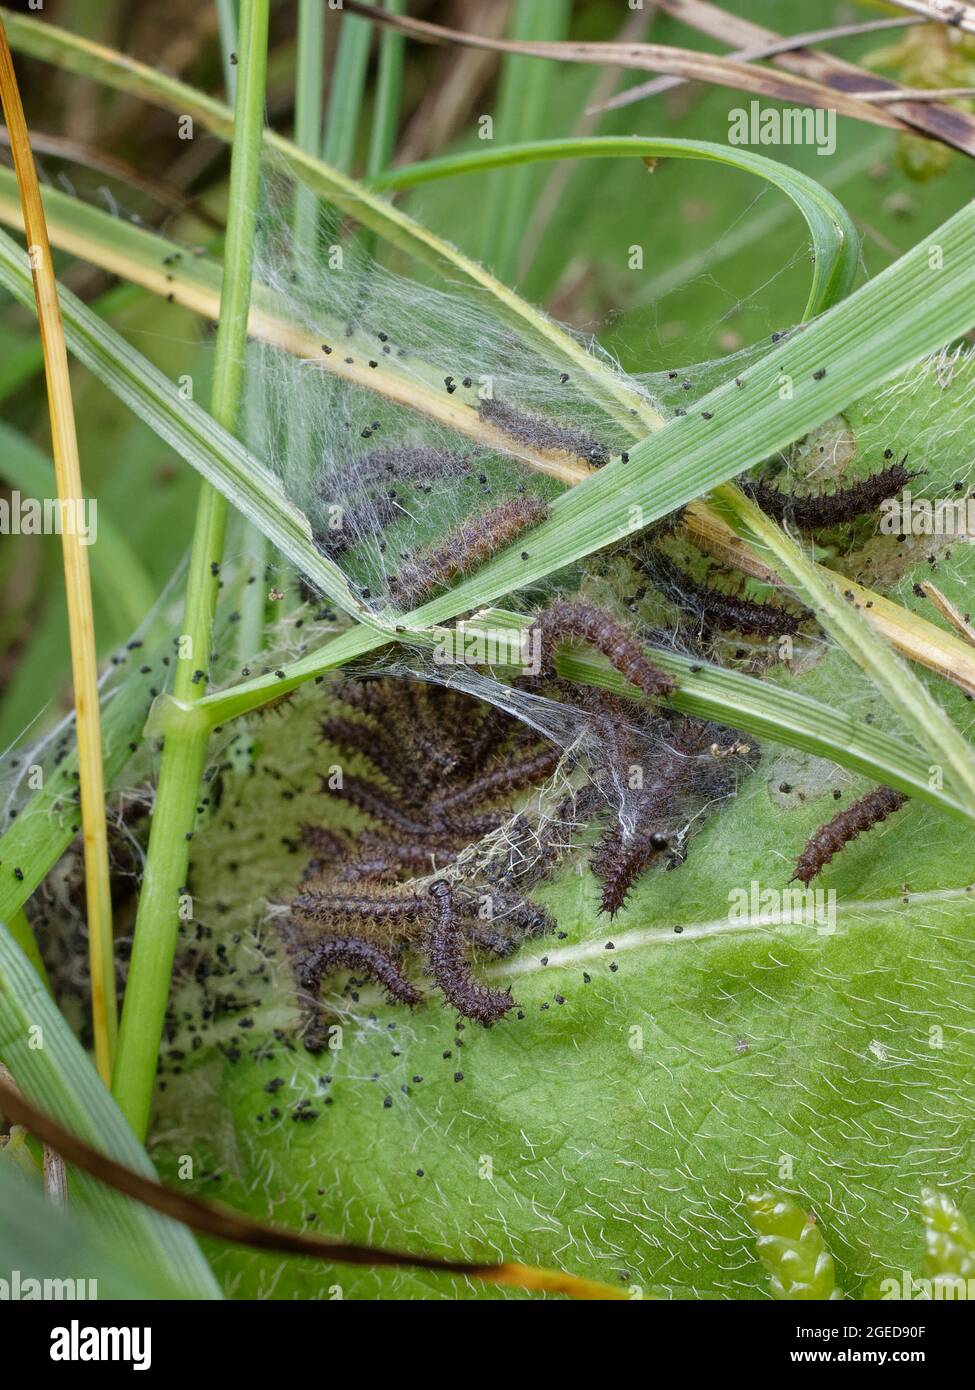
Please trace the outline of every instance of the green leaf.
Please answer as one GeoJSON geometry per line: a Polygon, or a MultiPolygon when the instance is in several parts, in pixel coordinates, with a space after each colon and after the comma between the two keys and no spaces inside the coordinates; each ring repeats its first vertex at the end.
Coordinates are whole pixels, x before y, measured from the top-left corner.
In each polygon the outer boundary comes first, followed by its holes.
{"type": "MultiPolygon", "coordinates": [[[[168,1077],[159,1129],[175,1114],[201,1136],[225,1197],[265,1217],[271,1192],[288,1193],[279,1216],[443,1252],[504,1255],[681,1297],[769,1297],[746,1197],[771,1190],[813,1216],[823,1243],[796,1282],[820,1290],[831,1254],[837,1287],[858,1298],[878,1270],[919,1269],[924,1248],[917,1213],[924,1188],[936,1187],[971,1224],[970,1118],[975,1102],[975,1055],[969,1023],[975,1004],[970,836],[947,831],[939,813],[916,798],[889,821],[845,848],[815,885],[817,919],[790,916],[782,894],[807,836],[863,789],[834,765],[771,741],[738,797],[711,812],[678,870],[647,873],[617,921],[599,916],[596,881],[570,863],[538,893],[567,936],[527,943],[513,960],[479,968],[495,983],[509,984],[522,1012],[490,1030],[454,1027],[454,1015],[433,1001],[414,1013],[386,1006],[371,988],[339,1003],[342,1047],[314,1059],[289,1050],[275,1034],[295,1017],[290,974],[277,952],[250,1001],[251,1030],[226,1017],[210,1030],[194,1071],[168,1077]],[[214,1092],[233,1116],[233,1148],[211,1133],[214,1092]],[[317,1117],[296,1122],[303,1100],[317,1117]]],[[[285,724],[262,727],[261,776],[236,777],[224,790],[233,811],[210,825],[196,847],[228,951],[259,924],[254,902],[285,903],[302,874],[302,854],[281,853],[307,823],[327,823],[336,812],[318,790],[307,752],[327,698],[305,690],[285,724]],[[285,803],[271,790],[281,784],[297,793],[285,803]]],[[[924,451],[931,496],[949,489],[967,416],[967,363],[948,398],[932,373],[916,372],[851,418],[859,453],[883,442],[924,451]]],[[[221,1278],[241,1289],[314,1296],[338,1282],[347,1297],[434,1296],[443,1289],[422,1276],[367,1273],[324,1278],[321,1271],[248,1253],[218,1251],[213,1260],[221,1278]]],[[[874,538],[850,562],[871,558],[909,596],[918,576],[930,576],[957,596],[975,582],[975,551],[950,545],[950,563],[931,568],[931,538],[910,545],[874,538]]],[[[864,711],[890,720],[847,657],[834,649],[791,677],[778,695],[830,700],[861,724],[864,711]]],[[[945,1206],[927,1206],[947,1263],[961,1258],[964,1227],[945,1206]]],[[[966,728],[972,717],[963,694],[939,686],[946,709],[966,728]]],[[[188,985],[175,1002],[193,1023],[206,1000],[188,985]]],[[[190,1033],[170,1043],[185,1052],[190,1033]]]]}
{"type": "MultiPolygon", "coordinates": [[[[484,970],[495,983],[510,984],[523,1014],[487,1031],[470,1024],[461,1031],[435,999],[416,1013],[388,1007],[372,988],[341,1004],[342,1048],[313,1059],[274,1035],[294,1017],[289,970],[276,949],[265,982],[250,977],[246,1030],[229,1014],[206,1026],[204,1047],[186,1067],[190,1033],[176,1032],[164,1057],[159,1133],[178,1118],[218,1174],[221,1196],[257,1215],[316,1226],[444,1253],[523,1259],[641,1288],[699,1297],[768,1296],[744,1199],[751,1191],[786,1188],[817,1219],[837,1266],[837,1283],[853,1297],[876,1268],[916,1268],[921,1238],[914,1213],[921,1188],[934,1181],[968,1205],[968,1122],[975,1099],[975,1061],[967,1022],[975,1003],[969,959],[975,944],[966,840],[942,834],[928,809],[912,802],[885,830],[864,837],[835,862],[823,887],[837,890],[834,928],[773,922],[762,908],[731,918],[730,894],[783,888],[803,839],[834,809],[835,774],[821,763],[772,747],[740,797],[711,816],[678,871],[648,874],[618,922],[599,918],[596,882],[570,867],[540,893],[567,938],[528,943],[514,960],[484,970]],[[214,1096],[232,1115],[232,1143],[213,1129],[214,1096]],[[300,1101],[315,1114],[298,1123],[300,1101]]],[[[216,939],[243,970],[260,915],[253,904],[287,900],[304,862],[281,847],[329,815],[306,757],[323,705],[310,698],[262,732],[261,776],[233,777],[224,792],[233,809],[197,837],[195,852],[207,871],[207,902],[222,904],[216,939]],[[281,784],[299,791],[286,803],[272,791],[281,784]]],[[[413,1274],[329,1273],[240,1251],[217,1251],[214,1267],[238,1293],[316,1296],[338,1283],[347,1297],[432,1295],[437,1283],[413,1274]]],[[[176,1013],[198,1027],[207,999],[189,984],[175,998],[176,1013]]]]}

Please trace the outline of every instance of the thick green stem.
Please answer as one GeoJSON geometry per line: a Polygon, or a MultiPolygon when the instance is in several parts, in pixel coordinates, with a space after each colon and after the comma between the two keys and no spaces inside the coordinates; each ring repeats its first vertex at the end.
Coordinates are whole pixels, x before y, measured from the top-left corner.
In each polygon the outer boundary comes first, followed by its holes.
{"type": "MultiPolygon", "coordinates": [[[[138,1137],[143,1138],[147,1130],[158,1049],[162,1033],[199,790],[207,752],[207,734],[196,731],[167,735],[163,750],[144,881],[137,917],[113,1083],[114,1095],[138,1137]]],[[[229,431],[235,431],[242,394],[263,130],[269,0],[245,0],[242,5],[227,239],[210,413],[229,431]]],[[[208,483],[200,493],[186,594],[184,629],[179,641],[173,693],[176,699],[191,704],[205,694],[228,504],[208,483]]]]}

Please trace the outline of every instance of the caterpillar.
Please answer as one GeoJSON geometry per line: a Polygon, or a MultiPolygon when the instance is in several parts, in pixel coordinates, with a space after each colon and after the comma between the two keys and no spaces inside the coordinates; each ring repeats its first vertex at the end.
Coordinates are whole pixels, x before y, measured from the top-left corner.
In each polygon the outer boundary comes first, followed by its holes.
{"type": "Polygon", "coordinates": [[[548,518],[548,505],[543,499],[526,494],[508,499],[466,522],[437,546],[408,558],[400,573],[390,580],[391,593],[398,603],[412,607],[436,590],[449,584],[456,576],[475,569],[498,550],[511,542],[526,530],[539,525],[548,518]]]}
{"type": "Polygon", "coordinates": [[[312,922],[330,924],[337,921],[368,922],[385,927],[403,922],[412,923],[422,918],[427,905],[416,895],[386,896],[341,893],[318,889],[310,889],[295,896],[290,905],[293,913],[312,922]]]}
{"type": "Polygon", "coordinates": [[[514,1001],[508,991],[493,990],[474,979],[466,953],[466,944],[460,929],[452,891],[448,881],[440,879],[430,886],[434,909],[433,919],[427,935],[426,942],[431,974],[447,1000],[465,1017],[489,1026],[498,1021],[513,1007],[514,1001]]]}
{"type": "Polygon", "coordinates": [[[302,825],[301,830],[302,842],[306,847],[310,848],[332,860],[342,859],[347,855],[348,847],[342,836],[331,830],[320,826],[302,825]]]}
{"type": "Polygon", "coordinates": [[[479,401],[478,411],[482,419],[495,426],[513,439],[542,451],[560,452],[580,459],[597,468],[607,464],[610,456],[609,449],[586,433],[518,409],[495,398],[479,401]]]}
{"type": "Polygon", "coordinates": [[[511,735],[515,721],[506,711],[492,704],[482,719],[467,747],[467,765],[471,770],[483,766],[484,762],[502,747],[511,735]]]}
{"type": "Polygon", "coordinates": [[[882,822],[904,805],[909,799],[906,795],[886,787],[878,787],[838,814],[820,828],[808,841],[797,862],[793,879],[808,884],[847,843],[882,822]]]}
{"type": "Polygon", "coordinates": [[[327,777],[321,776],[322,790],[330,792],[387,825],[392,829],[406,836],[421,836],[433,828],[426,823],[418,821],[402,810],[392,798],[362,777],[345,774],[340,786],[329,787],[327,777]]]}
{"type": "Polygon", "coordinates": [[[364,974],[384,987],[391,1001],[413,1006],[422,1002],[423,994],[409,982],[389,955],[373,943],[354,937],[326,936],[317,938],[300,960],[298,970],[300,986],[313,995],[317,995],[323,978],[341,969],[347,969],[364,974]]]}
{"type": "MultiPolygon", "coordinates": [[[[602,884],[601,909],[612,917],[624,906],[633,884],[658,856],[672,851],[669,838],[662,828],[677,802],[683,794],[693,794],[698,804],[709,804],[730,793],[739,771],[729,754],[733,751],[743,755],[754,751],[736,740],[728,746],[719,741],[724,730],[710,722],[690,717],[670,721],[645,785],[624,792],[623,814],[606,829],[590,856],[590,867],[602,884]],[[624,832],[624,821],[631,821],[631,828],[624,832]]],[[[609,772],[615,776],[616,786],[626,786],[626,774],[635,764],[642,765],[646,747],[640,741],[644,730],[624,730],[612,745],[609,772]]],[[[659,737],[658,726],[662,721],[656,720],[648,731],[659,737]]]]}
{"type": "Polygon", "coordinates": [[[425,844],[401,844],[386,842],[383,846],[383,853],[371,858],[367,857],[346,861],[341,867],[340,878],[346,881],[370,880],[378,881],[405,870],[423,871],[433,869],[444,869],[454,858],[457,851],[425,844]]]}
{"type": "Polygon", "coordinates": [[[592,646],[604,655],[616,671],[645,694],[656,697],[666,696],[674,690],[675,682],[647,658],[641,646],[627,629],[604,610],[579,599],[556,601],[536,615],[533,625],[541,640],[541,677],[551,679],[554,675],[554,651],[561,643],[577,641],[592,646]]]}
{"type": "MultiPolygon", "coordinates": [[[[660,831],[660,821],[669,809],[679,785],[696,769],[696,761],[681,748],[665,744],[650,780],[637,795],[635,802],[635,825],[626,838],[619,825],[613,825],[604,834],[591,859],[591,868],[603,885],[601,909],[612,918],[622,908],[633,884],[654,858],[669,847],[667,836],[660,831]]],[[[696,728],[684,732],[692,735],[696,728]]]]}
{"type": "Polygon", "coordinates": [[[470,456],[442,451],[430,446],[388,446],[365,452],[328,474],[321,484],[320,495],[327,501],[355,496],[363,491],[382,485],[435,482],[463,476],[470,471],[470,456]]]}
{"type": "Polygon", "coordinates": [[[334,559],[362,540],[372,537],[382,531],[399,515],[401,510],[395,499],[387,496],[381,496],[353,506],[341,508],[340,523],[337,527],[328,526],[317,529],[314,536],[315,545],[327,558],[334,559]]]}
{"type": "MultiPolygon", "coordinates": [[[[492,902],[491,922],[495,923],[502,922],[516,929],[522,938],[529,938],[549,934],[555,930],[555,923],[548,913],[543,907],[495,888],[490,895],[492,902]]],[[[470,900],[480,915],[481,905],[479,899],[475,898],[470,900]]]]}
{"type": "Polygon", "coordinates": [[[772,484],[745,478],[741,479],[741,485],[762,510],[779,522],[788,521],[803,530],[815,530],[850,521],[876,510],[880,503],[898,492],[919,473],[904,467],[907,455],[900,463],[891,465],[849,486],[830,493],[799,495],[784,492],[772,484]]]}
{"type": "Polygon", "coordinates": [[[625,841],[619,826],[614,825],[605,832],[591,858],[590,865],[594,874],[602,883],[600,910],[612,918],[621,910],[635,881],[657,856],[669,849],[669,840],[665,833],[647,824],[638,823],[629,839],[625,841]]]}
{"type": "Polygon", "coordinates": [[[509,761],[430,803],[430,810],[435,819],[467,806],[474,802],[488,800],[508,792],[520,789],[549,775],[557,765],[559,758],[559,750],[553,746],[516,761],[509,761]]]}
{"type": "Polygon", "coordinates": [[[367,758],[375,768],[397,786],[402,795],[408,795],[411,789],[408,782],[403,784],[399,745],[395,737],[386,729],[340,717],[334,717],[322,722],[320,726],[321,741],[335,745],[347,753],[357,753],[367,758]]]}
{"type": "Polygon", "coordinates": [[[722,593],[692,579],[683,569],[660,552],[656,552],[652,558],[640,559],[636,563],[660,592],[679,608],[692,608],[698,611],[706,627],[735,630],[745,635],[774,636],[797,633],[802,617],[774,604],[758,602],[722,593]]]}

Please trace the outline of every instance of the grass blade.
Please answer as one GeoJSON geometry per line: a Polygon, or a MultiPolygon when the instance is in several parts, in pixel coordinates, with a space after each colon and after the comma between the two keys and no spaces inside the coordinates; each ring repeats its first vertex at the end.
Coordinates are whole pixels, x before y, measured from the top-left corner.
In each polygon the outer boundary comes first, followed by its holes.
{"type": "MultiPolygon", "coordinates": [[[[153,430],[200,473],[224,492],[231,504],[256,524],[279,549],[345,610],[367,619],[360,603],[352,595],[340,570],[320,555],[311,542],[310,527],[303,513],[288,500],[277,479],[236,439],[195,402],[182,398],[173,383],[62,285],[60,295],[67,339],[73,353],[153,430]]],[[[0,233],[0,283],[24,305],[33,304],[26,258],[8,237],[0,233]]]]}
{"type": "Polygon", "coordinates": [[[332,83],[326,114],[322,154],[324,161],[344,173],[351,171],[355,154],[367,65],[372,37],[372,26],[363,18],[343,12],[339,39],[332,76],[332,83]]]}
{"type": "Polygon", "coordinates": [[[859,239],[855,226],[839,201],[816,181],[786,165],[741,148],[690,139],[631,136],[589,136],[527,142],[485,150],[469,151],[394,169],[369,180],[369,186],[380,191],[403,190],[451,177],[553,160],[603,158],[641,159],[652,167],[655,159],[682,158],[714,161],[761,178],[775,185],[793,201],[807,223],[811,237],[814,271],[804,318],[814,317],[844,297],[852,287],[858,268],[859,239]]]}
{"type": "MultiPolygon", "coordinates": [[[[507,284],[516,284],[522,240],[527,225],[537,181],[533,171],[522,166],[506,178],[495,177],[490,183],[481,246],[481,259],[492,265],[499,278],[507,284]]],[[[508,53],[502,63],[494,114],[494,136],[506,145],[518,137],[532,139],[543,133],[557,69],[552,63],[538,64],[523,55],[508,53]]],[[[567,34],[571,7],[565,0],[516,0],[510,28],[512,39],[522,41],[562,39],[567,34]]]]}
{"type": "MultiPolygon", "coordinates": [[[[35,973],[5,927],[0,924],[0,1055],[24,1095],[86,1142],[148,1178],[154,1176],[153,1166],[35,973]]],[[[162,1278],[182,1289],[185,1297],[211,1298],[220,1296],[208,1265],[189,1233],[181,1225],[135,1204],[78,1171],[71,1170],[72,1193],[79,1207],[96,1221],[101,1236],[140,1268],[154,1267],[162,1278]]]]}
{"type": "Polygon", "coordinates": [[[44,358],[57,493],[67,524],[62,524],[62,544],[78,742],[93,1029],[98,1067],[106,1082],[111,1075],[117,1031],[113,932],[99,713],[97,663],[88,558],[78,524],[84,501],[65,340],[52,257],[27,127],[6,34],[0,21],[0,92],[20,192],[44,358]]]}
{"type": "MultiPolygon", "coordinates": [[[[376,78],[367,167],[369,176],[378,174],[389,166],[395,147],[402,89],[405,40],[402,35],[391,29],[386,29],[380,37],[378,70],[376,78]]],[[[405,0],[383,0],[388,13],[399,15],[405,12],[405,0]]]]}
{"type": "MultiPolygon", "coordinates": [[[[175,951],[181,886],[186,880],[189,846],[208,741],[206,734],[188,730],[165,739],[126,988],[117,1058],[112,1080],[113,1092],[135,1133],[142,1138],[147,1131],[155,1069],[175,951]]],[[[213,419],[230,434],[235,431],[242,394],[260,175],[260,148],[264,117],[269,0],[244,0],[241,11],[239,68],[226,245],[211,402],[213,419]]],[[[205,692],[227,516],[227,499],[206,481],[201,488],[187,584],[184,621],[174,679],[174,698],[190,708],[205,692]]]]}
{"type": "Polygon", "coordinates": [[[862,622],[857,605],[844,596],[842,576],[830,577],[825,569],[809,561],[795,542],[732,483],[717,488],[713,500],[741,534],[773,557],[778,571],[790,584],[800,599],[815,612],[820,625],[838,642],[884,694],[893,708],[898,710],[922,747],[926,747],[938,766],[946,762],[956,787],[964,790],[966,807],[975,819],[975,752],[931,694],[868,623],[862,622]]]}
{"type": "MultiPolygon", "coordinates": [[[[667,45],[602,42],[558,43],[530,42],[490,38],[407,17],[397,18],[376,14],[373,22],[393,24],[420,42],[457,45],[525,56],[529,59],[618,66],[622,68],[671,75],[733,89],[752,92],[771,100],[807,107],[835,110],[838,114],[899,129],[911,129],[907,124],[882,112],[866,100],[859,99],[850,83],[844,88],[827,86],[819,80],[761,67],[711,53],[667,45]]],[[[965,122],[950,133],[934,134],[968,153],[975,153],[975,130],[965,122]]],[[[345,0],[346,7],[359,14],[367,12],[359,0],[345,0]]]]}

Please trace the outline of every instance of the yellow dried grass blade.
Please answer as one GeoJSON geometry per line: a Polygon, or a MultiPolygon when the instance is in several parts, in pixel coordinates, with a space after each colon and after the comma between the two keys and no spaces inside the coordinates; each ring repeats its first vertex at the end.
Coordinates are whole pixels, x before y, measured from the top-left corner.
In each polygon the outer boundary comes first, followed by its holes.
{"type": "Polygon", "coordinates": [[[83,501],[80,465],[64,334],[48,234],[27,127],[6,32],[0,19],[0,93],[23,210],[25,232],[33,279],[45,368],[52,441],[60,514],[76,718],[86,889],[93,1028],[97,1067],[104,1081],[110,1082],[117,1027],[112,925],[93,615],[88,561],[77,520],[82,515],[83,501]]]}

